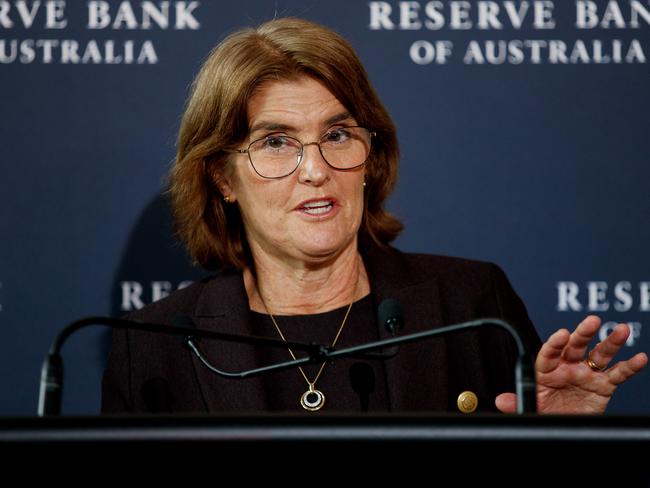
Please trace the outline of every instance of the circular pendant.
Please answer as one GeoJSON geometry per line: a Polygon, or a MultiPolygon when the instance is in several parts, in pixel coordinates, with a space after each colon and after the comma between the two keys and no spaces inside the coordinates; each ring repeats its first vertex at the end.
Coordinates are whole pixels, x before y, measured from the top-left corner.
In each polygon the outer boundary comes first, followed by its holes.
{"type": "Polygon", "coordinates": [[[320,410],[323,406],[325,402],[325,395],[320,391],[312,387],[302,395],[300,401],[301,404],[304,409],[310,411],[315,411],[320,410]]]}

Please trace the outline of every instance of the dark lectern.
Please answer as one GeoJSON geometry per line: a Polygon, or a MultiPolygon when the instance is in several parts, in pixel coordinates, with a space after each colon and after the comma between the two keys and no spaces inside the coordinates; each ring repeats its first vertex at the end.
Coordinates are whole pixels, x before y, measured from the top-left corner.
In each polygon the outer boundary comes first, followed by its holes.
{"type": "Polygon", "coordinates": [[[4,446],[25,444],[47,446],[55,445],[64,446],[110,443],[114,445],[155,444],[179,445],[208,444],[223,446],[245,446],[250,449],[265,445],[301,443],[313,445],[339,443],[351,444],[392,443],[413,442],[448,446],[455,443],[475,442],[505,445],[552,443],[587,443],[599,450],[615,445],[643,445],[650,448],[650,417],[502,415],[438,415],[419,413],[382,415],[364,414],[353,415],[319,414],[307,413],[302,415],[261,414],[257,415],[183,416],[160,415],[152,416],[57,417],[0,419],[0,444],[4,446]]]}
{"type": "Polygon", "coordinates": [[[47,463],[56,468],[73,465],[93,468],[97,473],[122,473],[125,467],[152,475],[208,470],[212,477],[238,475],[247,480],[291,475],[303,480],[300,469],[317,469],[329,481],[348,479],[343,473],[354,473],[367,481],[405,478],[408,487],[425,478],[430,486],[454,486],[458,484],[512,486],[568,486],[569,481],[590,488],[613,482],[610,486],[649,486],[650,464],[643,459],[650,450],[650,417],[499,415],[433,415],[411,414],[305,415],[139,416],[0,418],[0,458],[5,469],[25,465],[22,461],[38,461],[37,466],[47,463]]]}
{"type": "Polygon", "coordinates": [[[431,449],[461,449],[467,445],[498,446],[503,449],[546,445],[570,449],[583,448],[600,452],[611,449],[650,449],[650,417],[502,415],[447,415],[418,413],[400,414],[316,415],[307,413],[302,415],[261,414],[257,415],[129,416],[69,417],[29,417],[0,419],[0,446],[4,448],[26,446],[34,448],[59,448],[117,446],[121,449],[136,448],[143,446],[193,447],[244,448],[249,452],[280,446],[284,448],[299,447],[349,447],[356,450],[361,444],[369,448],[393,444],[426,446],[431,449]]]}

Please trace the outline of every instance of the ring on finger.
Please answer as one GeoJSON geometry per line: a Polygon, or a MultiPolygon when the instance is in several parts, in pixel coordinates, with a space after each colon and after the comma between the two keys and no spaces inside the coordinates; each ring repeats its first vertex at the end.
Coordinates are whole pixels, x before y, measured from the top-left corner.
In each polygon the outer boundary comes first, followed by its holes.
{"type": "Polygon", "coordinates": [[[608,366],[600,366],[592,360],[592,355],[594,351],[592,351],[594,350],[590,351],[588,355],[588,359],[586,360],[586,364],[594,371],[598,372],[602,372],[606,370],[608,366]]]}

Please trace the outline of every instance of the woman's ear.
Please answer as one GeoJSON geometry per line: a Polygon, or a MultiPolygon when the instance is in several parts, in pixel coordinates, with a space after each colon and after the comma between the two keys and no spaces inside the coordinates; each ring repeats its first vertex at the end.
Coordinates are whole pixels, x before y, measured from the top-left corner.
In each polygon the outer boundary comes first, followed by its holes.
{"type": "Polygon", "coordinates": [[[221,174],[215,173],[213,177],[213,180],[220,193],[222,194],[223,198],[226,203],[234,203],[236,200],[235,194],[228,178],[221,174]]]}

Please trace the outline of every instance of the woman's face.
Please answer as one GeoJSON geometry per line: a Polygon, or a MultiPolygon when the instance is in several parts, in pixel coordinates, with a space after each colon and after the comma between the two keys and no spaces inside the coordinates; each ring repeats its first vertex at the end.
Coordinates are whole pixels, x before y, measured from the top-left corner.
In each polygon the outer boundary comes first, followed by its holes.
{"type": "MultiPolygon", "coordinates": [[[[291,263],[319,263],[336,256],[345,251],[356,251],[357,235],[363,213],[363,195],[364,167],[346,171],[337,170],[327,164],[316,145],[306,145],[300,166],[288,176],[278,179],[266,179],[257,174],[250,163],[247,154],[234,155],[234,170],[231,176],[220,184],[221,191],[239,205],[251,249],[256,260],[261,254],[291,263]]],[[[246,147],[250,142],[272,135],[286,135],[296,138],[304,144],[319,140],[329,130],[344,126],[354,126],[358,123],[348,114],[346,109],[323,84],[305,75],[294,81],[272,81],[262,85],[249,100],[248,107],[249,136],[241,147],[246,147]]]]}

